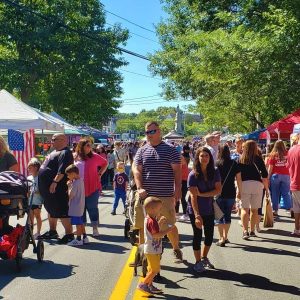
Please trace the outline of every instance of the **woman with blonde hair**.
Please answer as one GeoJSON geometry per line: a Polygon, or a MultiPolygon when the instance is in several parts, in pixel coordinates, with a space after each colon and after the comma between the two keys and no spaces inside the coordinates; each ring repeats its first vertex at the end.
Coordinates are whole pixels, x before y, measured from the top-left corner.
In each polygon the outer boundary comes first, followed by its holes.
{"type": "Polygon", "coordinates": [[[291,208],[290,183],[289,169],[286,167],[287,159],[287,151],[284,144],[285,143],[281,140],[276,141],[273,149],[270,154],[269,163],[269,170],[268,168],[269,173],[270,185],[272,205],[273,206],[274,216],[278,216],[278,205],[280,201],[280,197],[282,196],[286,210],[291,208]]]}
{"type": "MultiPolygon", "coordinates": [[[[13,154],[9,151],[8,147],[3,137],[0,134],[0,172],[7,171],[12,171],[19,172],[19,166],[17,161],[13,154]]],[[[9,225],[9,217],[6,217],[2,220],[3,224],[3,228],[7,228],[9,225]]],[[[1,217],[0,220],[1,222],[1,217]]]]}
{"type": "Polygon", "coordinates": [[[261,205],[263,193],[263,189],[265,188],[267,197],[269,196],[268,185],[268,173],[263,160],[258,154],[258,150],[257,143],[252,140],[248,140],[244,145],[242,155],[240,161],[240,166],[242,181],[241,206],[241,217],[243,228],[243,239],[247,240],[251,237],[256,237],[255,230],[255,226],[257,222],[258,216],[258,209],[261,208],[261,205]],[[250,220],[250,234],[248,230],[249,223],[249,211],[251,211],[250,220]]]}
{"type": "Polygon", "coordinates": [[[5,141],[3,137],[0,134],[0,172],[7,171],[13,171],[18,172],[19,170],[18,162],[11,152],[9,151],[8,146],[5,141]]]}

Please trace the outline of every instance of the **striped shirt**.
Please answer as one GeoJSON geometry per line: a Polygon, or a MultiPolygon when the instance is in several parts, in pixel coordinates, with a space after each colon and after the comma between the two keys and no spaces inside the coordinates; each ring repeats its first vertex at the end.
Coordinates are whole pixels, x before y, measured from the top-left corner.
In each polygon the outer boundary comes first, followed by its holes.
{"type": "Polygon", "coordinates": [[[138,149],[135,157],[134,162],[136,166],[142,165],[142,169],[143,187],[147,192],[149,196],[166,197],[170,197],[174,196],[174,172],[172,168],[172,164],[181,164],[180,154],[176,150],[174,147],[169,145],[163,142],[156,146],[152,146],[148,143],[142,147],[138,149]]]}

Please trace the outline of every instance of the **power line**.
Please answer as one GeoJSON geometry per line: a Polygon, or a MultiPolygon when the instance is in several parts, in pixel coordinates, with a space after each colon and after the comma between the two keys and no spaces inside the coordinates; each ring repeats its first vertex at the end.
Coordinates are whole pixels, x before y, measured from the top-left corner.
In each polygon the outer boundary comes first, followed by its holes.
{"type": "MultiPolygon", "coordinates": [[[[149,38],[136,33],[131,31],[131,30],[128,29],[130,34],[134,35],[139,37],[153,42],[158,44],[159,46],[160,44],[159,42],[149,38]]],[[[106,23],[106,24],[113,27],[114,25],[107,22],[106,23]]]]}
{"type": "Polygon", "coordinates": [[[140,99],[149,98],[157,96],[159,96],[159,94],[154,94],[156,95],[146,96],[134,98],[120,99],[115,99],[118,100],[124,101],[129,100],[133,100],[140,99]]]}
{"type": "MultiPolygon", "coordinates": [[[[136,100],[132,100],[127,102],[127,101],[123,103],[129,104],[127,103],[137,103],[135,104],[147,102],[150,103],[149,101],[154,101],[161,100],[165,101],[165,99],[160,97],[161,98],[146,99],[136,100]]],[[[125,100],[120,99],[119,101],[123,101],[122,102],[125,100]]]]}
{"type": "MultiPolygon", "coordinates": [[[[52,20],[48,18],[48,17],[33,10],[32,10],[26,6],[18,4],[13,1],[7,0],[0,0],[1,1],[20,10],[22,10],[30,13],[35,15],[44,20],[49,22],[55,20],[56,24],[63,28],[64,28],[70,31],[78,34],[79,36],[88,38],[99,43],[103,43],[103,41],[101,41],[97,38],[88,34],[75,29],[65,24],[61,21],[56,21],[58,20],[57,16],[50,16],[54,19],[52,20]]],[[[117,50],[128,54],[145,60],[150,61],[147,57],[138,53],[122,48],[118,46],[108,45],[111,47],[117,50]]]]}
{"type": "MultiPolygon", "coordinates": [[[[142,29],[153,33],[156,34],[156,32],[152,30],[140,25],[129,20],[123,17],[116,14],[105,9],[104,10],[104,11],[121,19],[125,21],[142,29]]],[[[103,3],[99,2],[102,7],[105,7],[103,3]]]]}
{"type": "Polygon", "coordinates": [[[122,69],[118,69],[120,70],[124,72],[125,72],[141,76],[157,80],[161,80],[160,78],[154,77],[148,75],[142,74],[135,72],[122,69]]]}

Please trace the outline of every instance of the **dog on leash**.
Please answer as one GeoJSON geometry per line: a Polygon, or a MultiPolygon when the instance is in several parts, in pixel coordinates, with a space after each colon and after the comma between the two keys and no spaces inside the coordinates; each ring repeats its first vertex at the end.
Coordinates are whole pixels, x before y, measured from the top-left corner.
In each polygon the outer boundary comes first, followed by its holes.
{"type": "Polygon", "coordinates": [[[142,266],[143,277],[145,277],[147,272],[147,265],[148,267],[147,259],[144,253],[144,244],[142,244],[138,246],[135,254],[134,267],[134,276],[137,276],[137,268],[138,266],[142,266]]]}

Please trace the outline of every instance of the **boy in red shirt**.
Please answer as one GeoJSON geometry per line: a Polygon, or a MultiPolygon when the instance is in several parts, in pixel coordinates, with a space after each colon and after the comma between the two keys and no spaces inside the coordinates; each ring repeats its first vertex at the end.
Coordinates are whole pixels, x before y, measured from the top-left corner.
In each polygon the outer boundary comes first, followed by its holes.
{"type": "Polygon", "coordinates": [[[144,223],[144,232],[145,236],[144,251],[148,264],[148,271],[144,281],[138,284],[137,288],[142,291],[149,294],[158,294],[163,292],[159,289],[153,286],[153,280],[156,274],[160,272],[160,261],[162,250],[162,237],[166,235],[170,231],[173,229],[174,225],[166,225],[166,217],[160,217],[160,211],[162,207],[162,201],[158,198],[152,196],[145,199],[144,203],[144,207],[147,215],[146,215],[144,223]],[[165,231],[160,229],[161,225],[162,226],[166,227],[165,231]]]}

